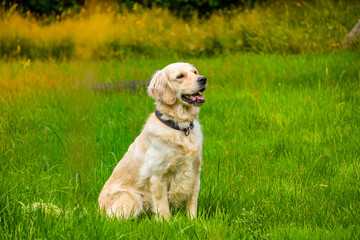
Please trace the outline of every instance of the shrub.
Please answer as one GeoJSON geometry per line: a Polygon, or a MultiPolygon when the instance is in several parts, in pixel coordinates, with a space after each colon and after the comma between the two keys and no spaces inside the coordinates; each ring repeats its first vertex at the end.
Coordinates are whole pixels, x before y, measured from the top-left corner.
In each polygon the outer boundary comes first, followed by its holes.
{"type": "Polygon", "coordinates": [[[30,12],[37,15],[59,15],[67,9],[75,6],[77,1],[73,0],[25,0],[27,1],[19,0],[8,0],[4,2],[5,8],[8,9],[15,5],[20,11],[25,12],[29,11],[30,12]]]}
{"type": "MultiPolygon", "coordinates": [[[[124,10],[120,13],[116,6],[107,8],[95,8],[90,11],[83,10],[79,13],[70,14],[49,22],[47,18],[39,20],[30,16],[22,17],[15,11],[9,10],[0,12],[0,25],[5,27],[0,28],[0,57],[4,58],[59,59],[74,59],[123,58],[129,55],[151,57],[165,57],[210,56],[243,52],[282,54],[320,53],[339,50],[343,39],[357,21],[360,10],[360,2],[324,1],[311,3],[304,1],[302,2],[277,2],[264,4],[244,9],[236,8],[226,11],[221,10],[213,12],[208,18],[204,19],[195,15],[187,20],[175,16],[169,10],[160,8],[144,9],[136,8],[131,11],[124,10]]],[[[353,48],[358,49],[358,40],[353,48]]]]}

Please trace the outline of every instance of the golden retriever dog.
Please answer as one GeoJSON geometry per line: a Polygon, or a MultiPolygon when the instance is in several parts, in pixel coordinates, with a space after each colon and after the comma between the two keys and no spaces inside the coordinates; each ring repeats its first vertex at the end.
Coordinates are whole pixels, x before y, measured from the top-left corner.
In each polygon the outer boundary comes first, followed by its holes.
{"type": "Polygon", "coordinates": [[[119,218],[135,218],[143,211],[153,211],[156,215],[156,219],[168,219],[170,214],[170,208],[186,204],[187,215],[192,218],[196,217],[197,211],[197,203],[200,185],[200,175],[202,160],[202,148],[203,138],[200,125],[198,121],[199,107],[205,102],[202,93],[207,88],[206,77],[200,76],[194,65],[179,62],[171,64],[154,74],[147,89],[148,95],[156,100],[155,113],[150,114],[140,134],[130,146],[122,159],[115,168],[103,188],[98,199],[100,208],[110,216],[115,216],[119,218]]]}

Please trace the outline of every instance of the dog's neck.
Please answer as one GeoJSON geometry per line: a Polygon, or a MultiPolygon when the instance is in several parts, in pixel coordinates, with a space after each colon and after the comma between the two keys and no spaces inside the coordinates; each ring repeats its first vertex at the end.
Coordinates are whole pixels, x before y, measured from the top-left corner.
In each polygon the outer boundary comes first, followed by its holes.
{"type": "Polygon", "coordinates": [[[199,107],[187,106],[184,105],[178,102],[172,105],[167,105],[159,101],[156,101],[156,105],[158,110],[163,114],[163,118],[167,120],[171,120],[177,123],[181,128],[185,128],[189,126],[189,122],[194,121],[192,120],[197,119],[199,112],[199,107]]]}

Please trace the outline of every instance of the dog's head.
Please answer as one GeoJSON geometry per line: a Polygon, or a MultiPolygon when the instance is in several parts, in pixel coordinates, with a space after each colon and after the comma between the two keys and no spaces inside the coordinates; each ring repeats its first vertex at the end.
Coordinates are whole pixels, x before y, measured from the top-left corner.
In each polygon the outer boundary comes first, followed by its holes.
{"type": "Polygon", "coordinates": [[[156,72],[153,76],[148,87],[148,93],[151,97],[168,105],[172,105],[178,102],[184,105],[191,106],[198,106],[202,105],[205,101],[202,92],[206,89],[207,85],[205,77],[200,75],[195,67],[188,63],[184,63],[180,62],[178,63],[174,63],[167,66],[163,69],[156,72]]]}

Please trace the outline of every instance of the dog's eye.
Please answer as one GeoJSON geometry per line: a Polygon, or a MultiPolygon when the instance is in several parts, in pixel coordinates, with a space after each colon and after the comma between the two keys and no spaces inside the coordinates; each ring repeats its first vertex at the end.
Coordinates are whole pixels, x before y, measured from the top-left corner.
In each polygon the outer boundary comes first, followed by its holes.
{"type": "Polygon", "coordinates": [[[179,75],[175,78],[180,79],[184,77],[184,75],[182,74],[179,75]]]}
{"type": "Polygon", "coordinates": [[[198,75],[196,74],[198,74],[196,70],[195,69],[194,74],[198,75]]]}

